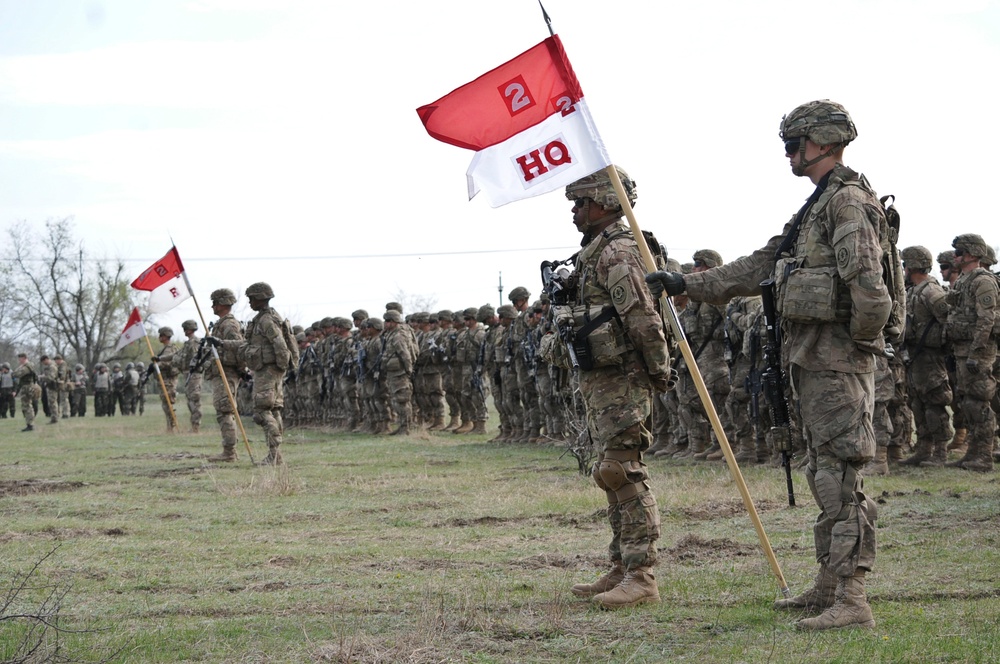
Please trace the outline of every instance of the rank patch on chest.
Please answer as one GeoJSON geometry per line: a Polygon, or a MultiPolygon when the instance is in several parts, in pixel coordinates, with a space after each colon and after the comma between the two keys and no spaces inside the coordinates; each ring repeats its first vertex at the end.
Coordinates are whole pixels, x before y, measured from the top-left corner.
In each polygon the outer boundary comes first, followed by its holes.
{"type": "Polygon", "coordinates": [[[618,305],[622,305],[625,301],[627,296],[626,289],[621,285],[617,285],[611,289],[611,297],[614,304],[618,305]]]}

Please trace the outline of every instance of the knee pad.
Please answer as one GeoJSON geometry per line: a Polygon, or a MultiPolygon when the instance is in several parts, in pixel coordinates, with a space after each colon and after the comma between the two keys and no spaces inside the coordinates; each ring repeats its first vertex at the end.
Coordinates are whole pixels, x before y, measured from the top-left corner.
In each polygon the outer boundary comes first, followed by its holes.
{"type": "Polygon", "coordinates": [[[825,517],[831,519],[836,519],[844,507],[842,479],[833,472],[824,468],[816,470],[810,486],[819,506],[823,512],[825,517]]]}
{"type": "Polygon", "coordinates": [[[258,425],[263,426],[265,419],[262,413],[258,412],[254,412],[252,418],[254,422],[258,425]]]}
{"type": "Polygon", "coordinates": [[[599,476],[598,484],[603,486],[606,490],[616,491],[627,482],[627,476],[626,471],[620,461],[612,459],[605,458],[595,465],[595,474],[599,476]]]}

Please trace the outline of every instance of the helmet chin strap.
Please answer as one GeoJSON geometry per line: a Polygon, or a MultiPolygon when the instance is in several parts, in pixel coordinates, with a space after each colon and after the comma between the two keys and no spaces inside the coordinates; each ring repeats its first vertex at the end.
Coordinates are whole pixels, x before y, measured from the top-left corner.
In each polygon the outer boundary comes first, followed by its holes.
{"type": "Polygon", "coordinates": [[[804,176],[806,168],[822,160],[831,155],[834,150],[843,145],[843,143],[834,144],[830,146],[828,150],[817,156],[811,160],[806,160],[805,156],[806,146],[806,141],[807,137],[801,137],[798,151],[800,159],[799,164],[793,167],[793,174],[797,176],[804,176]]]}

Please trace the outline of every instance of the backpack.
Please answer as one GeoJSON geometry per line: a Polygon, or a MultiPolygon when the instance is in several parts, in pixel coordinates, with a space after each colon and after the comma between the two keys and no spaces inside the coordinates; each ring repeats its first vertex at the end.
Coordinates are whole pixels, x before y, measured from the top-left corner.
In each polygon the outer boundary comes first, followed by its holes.
{"type": "Polygon", "coordinates": [[[299,366],[299,346],[290,322],[287,318],[282,320],[280,327],[282,332],[282,335],[290,354],[288,365],[285,370],[297,371],[299,366]]]}
{"type": "Polygon", "coordinates": [[[901,344],[905,332],[906,310],[906,294],[902,264],[897,245],[900,227],[900,214],[894,206],[895,196],[890,194],[879,198],[886,221],[886,228],[879,228],[880,246],[882,250],[882,277],[892,301],[892,307],[885,327],[885,331],[889,342],[895,345],[901,344]]]}

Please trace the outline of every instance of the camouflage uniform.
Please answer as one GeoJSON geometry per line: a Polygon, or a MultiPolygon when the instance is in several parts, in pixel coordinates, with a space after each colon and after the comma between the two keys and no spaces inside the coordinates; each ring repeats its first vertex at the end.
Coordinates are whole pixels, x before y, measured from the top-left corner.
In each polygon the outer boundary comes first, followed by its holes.
{"type": "Polygon", "coordinates": [[[522,411],[522,427],[520,442],[541,442],[540,431],[542,419],[537,390],[535,383],[533,362],[537,349],[532,346],[528,319],[533,315],[527,304],[530,293],[525,287],[517,287],[510,292],[508,298],[518,312],[518,316],[509,330],[514,352],[514,366],[522,411]]]}
{"type": "MultiPolygon", "coordinates": [[[[649,472],[642,456],[652,438],[644,423],[650,413],[651,386],[665,389],[670,373],[668,350],[662,323],[643,281],[644,269],[636,241],[622,219],[621,205],[604,170],[566,186],[566,197],[574,202],[574,222],[584,235],[583,246],[575,261],[577,284],[572,307],[554,306],[556,321],[572,324],[578,344],[587,344],[591,361],[581,362],[580,389],[586,409],[587,429],[598,456],[592,472],[597,485],[606,492],[612,537],[609,553],[613,569],[596,583],[573,586],[574,594],[594,597],[595,602],[609,609],[660,599],[651,567],[656,563],[656,542],[660,534],[660,519],[655,496],[649,488],[649,472]]],[[[635,185],[621,169],[617,169],[628,193],[634,195],[635,185]]]]}
{"type": "Polygon", "coordinates": [[[70,406],[70,411],[72,416],[79,417],[85,416],[87,408],[87,385],[88,381],[85,369],[82,364],[76,364],[72,378],[73,388],[70,406]]]}
{"type": "Polygon", "coordinates": [[[297,350],[289,347],[283,327],[286,323],[269,304],[274,292],[267,283],[259,282],[246,288],[246,294],[257,313],[247,326],[244,340],[222,340],[222,347],[229,352],[235,350],[240,365],[248,367],[253,371],[253,420],[264,430],[270,454],[260,463],[270,465],[282,464],[280,448],[283,433],[282,410],[284,406],[282,386],[283,378],[290,365],[297,363],[297,350]]]}
{"type": "Polygon", "coordinates": [[[435,431],[444,429],[446,425],[444,420],[445,408],[445,392],[441,368],[443,355],[442,336],[437,316],[432,317],[428,312],[418,312],[417,316],[420,324],[427,327],[419,339],[419,347],[414,388],[417,392],[419,406],[422,412],[424,421],[429,423],[429,430],[435,431]]]}
{"type": "Polygon", "coordinates": [[[57,401],[61,418],[66,420],[70,415],[70,394],[72,390],[72,378],[69,365],[63,359],[61,355],[56,355],[54,359],[57,369],[58,396],[57,401]]]}
{"type": "Polygon", "coordinates": [[[407,435],[413,418],[412,406],[411,402],[413,389],[411,378],[417,355],[411,328],[403,323],[399,311],[389,310],[384,313],[386,330],[382,336],[382,348],[381,377],[396,414],[398,428],[391,435],[407,435]]]}
{"type": "MultiPolygon", "coordinates": [[[[202,417],[201,406],[201,393],[202,389],[204,365],[203,361],[196,367],[191,366],[198,354],[201,339],[193,334],[198,328],[197,322],[193,320],[187,320],[182,323],[182,329],[187,337],[178,353],[178,370],[186,373],[185,394],[190,415],[191,431],[198,434],[202,417]]],[[[123,414],[126,408],[123,406],[123,414]]]]}
{"type": "Polygon", "coordinates": [[[19,356],[20,364],[10,373],[17,384],[17,392],[20,397],[22,408],[22,413],[26,421],[26,425],[23,431],[32,431],[35,417],[35,410],[33,404],[35,389],[38,380],[38,376],[31,363],[27,360],[26,355],[21,354],[19,356]]]}
{"type": "Polygon", "coordinates": [[[212,336],[224,342],[221,353],[217,351],[206,364],[204,375],[211,385],[213,406],[216,412],[216,420],[219,425],[223,449],[222,454],[209,460],[231,461],[236,459],[237,432],[236,413],[233,405],[241,372],[243,367],[232,347],[227,352],[225,341],[239,342],[244,339],[240,324],[228,308],[236,303],[236,296],[231,290],[223,288],[212,292],[211,297],[213,308],[219,316],[211,330],[212,336]],[[218,366],[221,363],[224,375],[220,375],[218,366]],[[215,361],[216,354],[220,362],[215,361]]]}
{"type": "MultiPolygon", "coordinates": [[[[168,432],[177,432],[177,424],[175,420],[176,411],[172,407],[177,403],[176,386],[180,363],[177,357],[179,349],[177,345],[173,344],[170,340],[173,334],[172,329],[168,327],[161,327],[158,331],[163,347],[158,355],[153,358],[158,367],[163,383],[160,390],[161,406],[165,414],[168,432]],[[165,385],[166,393],[162,392],[165,385]]],[[[112,401],[111,409],[113,413],[114,406],[112,401]]]]}
{"type": "Polygon", "coordinates": [[[490,329],[487,335],[485,354],[484,371],[489,378],[495,407],[498,413],[499,422],[498,433],[490,442],[511,442],[512,427],[505,401],[505,392],[503,388],[503,376],[505,352],[505,346],[504,342],[508,327],[516,316],[516,311],[509,305],[502,305],[496,309],[497,321],[490,329]]]}
{"type": "MultiPolygon", "coordinates": [[[[106,364],[100,362],[95,368],[93,377],[94,405],[95,417],[101,417],[106,416],[111,405],[111,378],[106,364]]],[[[151,365],[150,370],[154,369],[151,365]]]]}
{"type": "MultiPolygon", "coordinates": [[[[908,393],[910,406],[914,419],[917,439],[913,456],[901,463],[908,465],[942,465],[946,460],[946,448],[954,434],[947,409],[952,401],[952,390],[949,382],[944,345],[944,332],[948,316],[948,308],[945,291],[931,274],[925,273],[925,278],[908,289],[905,339],[901,355],[907,368],[908,393]]],[[[922,247],[909,247],[900,252],[906,269],[929,270],[932,265],[930,252],[922,247]]]]}
{"type": "MultiPolygon", "coordinates": [[[[750,372],[755,369],[759,370],[762,363],[763,338],[760,332],[763,317],[760,298],[735,297],[727,306],[724,327],[727,363],[731,366],[729,372],[731,389],[726,399],[727,422],[731,425],[727,434],[739,463],[760,463],[769,460],[766,443],[758,445],[754,437],[754,429],[760,422],[751,422],[751,389],[750,372]]],[[[766,410],[758,396],[758,421],[760,410],[766,410]]]]}
{"type": "Polygon", "coordinates": [[[799,628],[818,629],[854,625],[870,628],[875,624],[864,593],[864,573],[874,565],[876,505],[862,493],[861,467],[875,455],[876,443],[873,429],[875,353],[884,353],[883,333],[894,304],[882,276],[882,239],[890,236],[882,205],[864,179],[841,163],[835,149],[850,142],[857,134],[848,114],[840,105],[824,100],[800,106],[782,120],[781,132],[796,175],[804,175],[815,163],[819,169],[836,162],[822,177],[813,170],[814,193],[780,233],[759,250],[726,266],[682,278],[690,297],[721,303],[737,295],[759,295],[761,281],[773,276],[778,279],[777,302],[790,369],[792,387],[808,446],[807,480],[821,512],[814,527],[817,560],[822,565],[814,587],[799,597],[777,602],[777,608],[826,607],[821,617],[800,621],[799,628]],[[822,288],[834,305],[820,305],[815,293],[822,288]],[[806,161],[806,147],[817,147],[826,151],[806,161]]]}
{"type": "Polygon", "coordinates": [[[58,367],[46,356],[42,356],[41,360],[42,366],[41,376],[40,377],[44,390],[46,405],[50,418],[48,423],[53,424],[59,422],[59,378],[58,367]]]}
{"type": "MultiPolygon", "coordinates": [[[[960,405],[968,432],[966,440],[968,447],[966,454],[961,460],[949,465],[979,471],[987,471],[993,468],[992,450],[996,428],[996,419],[990,404],[995,394],[996,386],[993,370],[997,355],[997,341],[994,333],[998,287],[997,278],[987,269],[978,266],[970,270],[965,269],[945,298],[950,308],[945,333],[955,359],[957,378],[957,391],[955,396],[960,405]]],[[[968,234],[957,237],[953,243],[956,250],[956,261],[960,250],[964,256],[985,257],[988,252],[986,243],[978,235],[968,234]]]]}
{"type": "Polygon", "coordinates": [[[453,365],[456,367],[456,389],[458,390],[462,413],[462,425],[452,432],[457,434],[472,433],[485,433],[485,422],[487,418],[485,395],[485,390],[481,383],[477,389],[475,381],[476,366],[486,333],[484,329],[477,324],[478,308],[471,307],[462,311],[465,327],[457,338],[453,365]]]}
{"type": "Polygon", "coordinates": [[[515,358],[520,349],[516,346],[513,331],[518,314],[511,305],[503,305],[498,310],[501,322],[502,329],[497,338],[498,344],[495,348],[495,355],[500,374],[500,384],[503,396],[502,401],[507,417],[508,432],[504,442],[518,442],[522,439],[524,426],[524,411],[521,399],[521,392],[518,380],[515,358]]]}
{"type": "Polygon", "coordinates": [[[453,430],[459,427],[461,423],[461,417],[460,404],[456,389],[453,384],[453,373],[451,367],[454,343],[459,330],[455,329],[453,318],[455,314],[450,310],[441,310],[437,315],[439,320],[440,332],[438,339],[438,345],[441,349],[439,353],[443,388],[445,392],[445,400],[448,407],[449,423],[443,430],[453,430]]]}

